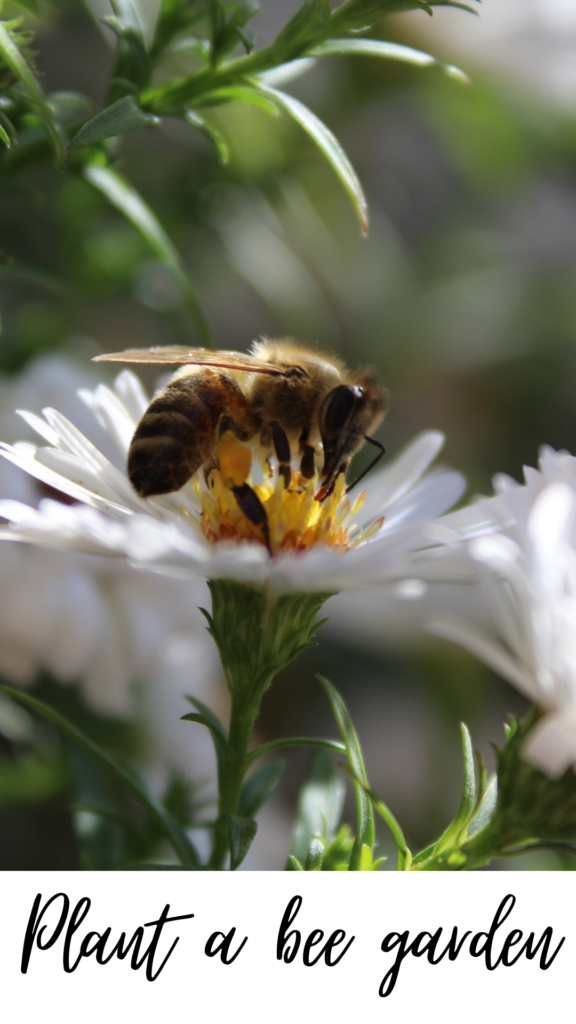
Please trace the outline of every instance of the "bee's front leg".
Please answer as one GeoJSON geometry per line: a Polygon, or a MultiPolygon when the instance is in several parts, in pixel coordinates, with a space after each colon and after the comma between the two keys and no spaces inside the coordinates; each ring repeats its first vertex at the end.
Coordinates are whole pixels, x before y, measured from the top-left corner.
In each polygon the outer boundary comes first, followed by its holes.
{"type": "Polygon", "coordinates": [[[279,474],[284,478],[284,485],[287,490],[290,487],[292,474],[291,467],[291,455],[289,442],[285,431],[276,420],[271,423],[272,438],[276,455],[279,465],[279,474]]]}

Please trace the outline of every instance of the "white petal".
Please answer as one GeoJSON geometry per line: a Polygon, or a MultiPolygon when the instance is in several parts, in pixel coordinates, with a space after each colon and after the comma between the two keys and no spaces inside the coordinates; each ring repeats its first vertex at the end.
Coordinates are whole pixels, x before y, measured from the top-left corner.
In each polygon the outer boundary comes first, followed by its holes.
{"type": "Polygon", "coordinates": [[[457,472],[439,470],[428,475],[411,489],[409,493],[397,502],[386,517],[383,526],[376,536],[396,530],[401,526],[437,518],[458,501],[466,489],[466,479],[457,472]]]}
{"type": "Polygon", "coordinates": [[[144,414],[150,402],[139,379],[132,371],[125,369],[117,377],[114,384],[114,388],[117,394],[134,423],[138,423],[144,414]]]}
{"type": "Polygon", "coordinates": [[[118,397],[108,388],[104,385],[100,385],[94,392],[78,391],[79,396],[92,410],[101,424],[112,438],[122,454],[126,456],[135,428],[136,424],[118,397]]]}
{"type": "Polygon", "coordinates": [[[367,499],[363,511],[363,519],[368,522],[378,517],[404,496],[427,469],[444,444],[444,435],[437,431],[430,431],[418,436],[393,463],[370,477],[367,486],[367,499]]]}
{"type": "Polygon", "coordinates": [[[488,633],[474,625],[454,616],[431,622],[425,627],[427,631],[465,648],[494,670],[505,679],[513,684],[533,700],[537,700],[539,695],[535,681],[528,676],[521,665],[517,663],[509,652],[488,633]]]}
{"type": "Polygon", "coordinates": [[[528,761],[553,778],[563,774],[569,766],[576,762],[576,718],[573,714],[569,715],[556,714],[548,715],[530,731],[524,745],[523,754],[528,761]]]}
{"type": "Polygon", "coordinates": [[[33,413],[20,409],[15,411],[37,433],[50,444],[55,447],[59,447],[60,439],[56,431],[51,428],[46,421],[33,413]]]}

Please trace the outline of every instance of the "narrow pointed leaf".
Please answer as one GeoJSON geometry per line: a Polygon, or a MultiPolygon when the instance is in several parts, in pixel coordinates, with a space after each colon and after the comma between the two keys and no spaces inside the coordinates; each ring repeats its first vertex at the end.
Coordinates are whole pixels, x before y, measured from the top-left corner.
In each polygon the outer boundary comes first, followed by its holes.
{"type": "Polygon", "coordinates": [[[339,693],[327,679],[318,677],[328,697],[343,740],[345,744],[349,763],[353,774],[360,782],[354,780],[357,812],[357,828],[354,846],[351,854],[349,870],[361,870],[365,860],[365,855],[362,851],[362,846],[368,846],[371,852],[373,850],[375,838],[374,819],[371,801],[364,788],[369,786],[360,745],[357,735],[351,721],[346,705],[339,693]]]}
{"type": "Polygon", "coordinates": [[[228,163],[230,155],[228,146],[222,134],[214,127],[193,111],[187,111],[185,115],[185,120],[191,125],[203,133],[212,143],[216,149],[221,163],[224,165],[228,163]]]}
{"type": "Polygon", "coordinates": [[[226,813],[223,817],[225,818],[228,826],[230,853],[231,870],[236,870],[244,859],[257,832],[257,823],[253,820],[226,813]]]}
{"type": "Polygon", "coordinates": [[[187,695],[186,700],[191,704],[208,720],[210,727],[218,731],[222,738],[227,742],[226,733],[224,727],[216,715],[204,702],[193,696],[187,695]]]}
{"type": "Polygon", "coordinates": [[[334,39],[323,43],[313,49],[310,53],[310,57],[349,55],[370,56],[407,63],[423,67],[437,66],[445,72],[450,77],[456,78],[463,82],[468,83],[469,79],[465,73],[456,67],[444,64],[428,53],[406,46],[386,41],[367,39],[334,39]]]}
{"type": "Polygon", "coordinates": [[[186,699],[195,707],[199,710],[195,713],[192,713],[182,716],[182,720],[187,721],[192,721],[205,726],[210,731],[215,751],[217,761],[218,779],[220,780],[223,776],[225,761],[226,757],[229,752],[229,744],[223,727],[216,715],[201,701],[189,695],[186,699]]]}
{"type": "Polygon", "coordinates": [[[148,127],[158,124],[160,119],[141,110],[132,96],[126,96],[101,111],[83,125],[71,141],[70,149],[75,149],[94,144],[108,138],[128,133],[143,127],[148,127]]]}
{"type": "Polygon", "coordinates": [[[453,823],[453,830],[463,827],[473,813],[476,802],[476,786],[474,757],[470,734],[463,722],[461,725],[464,777],[463,791],[458,811],[453,823]]]}
{"type": "Polygon", "coordinates": [[[287,763],[285,759],[279,759],[266,764],[252,775],[244,784],[241,792],[238,809],[241,817],[253,818],[257,812],[275,788],[285,769],[287,763]]]}
{"type": "Polygon", "coordinates": [[[498,780],[495,774],[491,779],[479,804],[477,810],[468,827],[467,832],[467,837],[470,838],[487,825],[495,809],[498,795],[498,780]]]}
{"type": "Polygon", "coordinates": [[[283,85],[297,78],[311,70],[316,64],[316,60],[310,57],[304,57],[287,62],[282,64],[277,67],[265,72],[258,76],[258,80],[266,84],[274,87],[283,85]]]}
{"type": "Polygon", "coordinates": [[[255,82],[256,88],[273,99],[292,116],[295,121],[309,134],[328,160],[350,195],[364,235],[368,230],[368,208],[366,198],[357,175],[341,145],[329,129],[304,104],[287,94],[261,82],[255,82]]]}
{"type": "Polygon", "coordinates": [[[11,148],[11,141],[9,136],[5,129],[0,124],[0,140],[9,148],[11,148]]]}
{"type": "Polygon", "coordinates": [[[299,871],[303,871],[304,869],[302,865],[298,859],[292,854],[290,854],[288,859],[289,863],[288,869],[299,871]]]}
{"type": "Polygon", "coordinates": [[[306,0],[296,13],[284,27],[274,41],[273,46],[279,54],[288,53],[296,56],[322,35],[328,24],[331,13],[329,0],[306,0]]]}
{"type": "Polygon", "coordinates": [[[26,693],[0,683],[0,690],[12,699],[38,713],[63,731],[82,747],[107,766],[131,792],[134,797],[145,807],[158,824],[183,865],[194,869],[199,866],[199,859],[196,851],[185,832],[169,812],[151,797],[146,791],[142,783],[132,771],[124,766],[71,723],[47,705],[26,693]]]}
{"type": "Polygon", "coordinates": [[[191,284],[183,268],[180,256],[152,211],[136,190],[115,171],[108,167],[90,165],[84,169],[84,176],[88,182],[105,195],[109,202],[122,212],[144,238],[159,259],[172,273],[179,287],[184,300],[203,340],[209,344],[211,340],[211,330],[201,310],[191,284]]]}
{"type": "Polygon", "coordinates": [[[253,749],[248,755],[248,763],[251,763],[265,754],[292,746],[304,746],[317,747],[330,750],[336,753],[345,753],[345,746],[342,742],[322,738],[312,737],[301,737],[288,737],[268,742],[253,749]]]}

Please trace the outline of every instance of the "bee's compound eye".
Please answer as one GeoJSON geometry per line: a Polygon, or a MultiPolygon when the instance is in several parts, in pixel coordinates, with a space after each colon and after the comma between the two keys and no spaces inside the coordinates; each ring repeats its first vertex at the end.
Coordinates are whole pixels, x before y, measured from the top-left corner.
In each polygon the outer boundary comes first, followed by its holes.
{"type": "Polygon", "coordinates": [[[331,391],[324,401],[320,415],[322,436],[326,438],[337,436],[348,421],[363,393],[363,389],[359,387],[350,385],[340,385],[331,391]]]}

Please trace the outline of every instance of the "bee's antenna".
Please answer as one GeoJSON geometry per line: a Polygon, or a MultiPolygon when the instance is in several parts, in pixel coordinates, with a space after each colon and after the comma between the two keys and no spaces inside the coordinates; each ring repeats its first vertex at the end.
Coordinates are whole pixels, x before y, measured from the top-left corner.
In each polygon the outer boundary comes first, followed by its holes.
{"type": "Polygon", "coordinates": [[[379,449],[379,453],[377,455],[372,461],[363,471],[346,489],[346,494],[348,494],[378,463],[386,452],[386,448],[378,441],[366,435],[364,436],[365,440],[379,449]]]}

